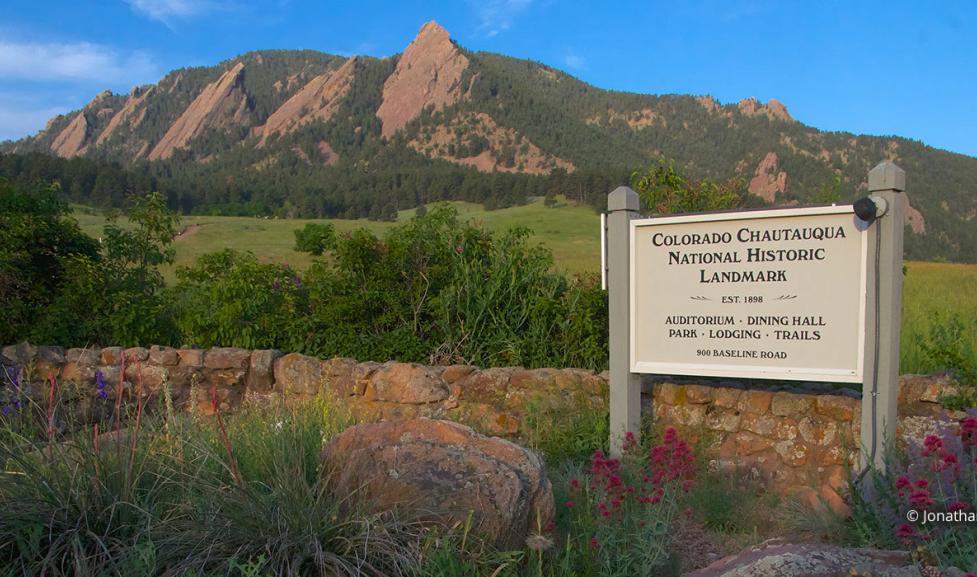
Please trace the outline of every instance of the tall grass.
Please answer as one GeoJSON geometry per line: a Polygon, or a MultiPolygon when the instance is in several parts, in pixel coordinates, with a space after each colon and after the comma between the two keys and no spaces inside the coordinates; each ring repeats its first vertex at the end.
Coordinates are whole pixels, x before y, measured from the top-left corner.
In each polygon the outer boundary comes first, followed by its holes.
{"type": "Polygon", "coordinates": [[[977,265],[913,262],[907,265],[907,273],[904,279],[901,346],[901,373],[930,373],[946,369],[925,352],[925,344],[936,327],[952,318],[959,319],[964,326],[963,341],[968,344],[965,354],[969,357],[971,364],[977,365],[977,265]]]}
{"type": "Polygon", "coordinates": [[[412,575],[420,564],[421,527],[386,514],[367,513],[348,495],[337,495],[319,474],[318,457],[322,443],[348,424],[348,419],[320,402],[298,410],[279,408],[246,411],[229,420],[225,439],[213,421],[184,416],[164,423],[161,417],[141,416],[140,429],[135,427],[136,414],[128,415],[131,427],[99,436],[91,428],[77,428],[71,439],[49,439],[19,430],[21,421],[4,418],[0,447],[0,575],[239,575],[245,568],[257,575],[412,575]],[[231,462],[239,466],[240,483],[231,462]]]}

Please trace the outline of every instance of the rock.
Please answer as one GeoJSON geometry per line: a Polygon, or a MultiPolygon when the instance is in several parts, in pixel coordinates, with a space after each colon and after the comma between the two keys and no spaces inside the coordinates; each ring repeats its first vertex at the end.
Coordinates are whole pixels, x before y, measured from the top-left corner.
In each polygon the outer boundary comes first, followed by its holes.
{"type": "Polygon", "coordinates": [[[106,347],[101,350],[101,363],[104,365],[119,365],[122,359],[123,349],[122,347],[112,346],[114,347],[106,347]]]}
{"type": "Polygon", "coordinates": [[[737,403],[737,407],[738,411],[759,414],[763,414],[768,411],[773,397],[773,393],[769,391],[759,390],[743,390],[737,403]]]}
{"type": "Polygon", "coordinates": [[[250,363],[251,355],[251,351],[238,348],[229,348],[215,347],[208,350],[204,353],[204,367],[208,369],[215,369],[219,370],[232,369],[247,369],[250,363]]]}
{"type": "Polygon", "coordinates": [[[81,367],[94,367],[98,364],[100,357],[100,351],[86,348],[71,348],[66,351],[65,356],[66,363],[75,363],[81,367]]]}
{"type": "Polygon", "coordinates": [[[507,548],[523,548],[526,537],[539,525],[546,526],[554,517],[553,493],[541,459],[531,452],[505,440],[482,436],[468,427],[448,421],[418,419],[357,425],[338,435],[323,451],[323,468],[334,488],[341,494],[358,494],[373,510],[385,510],[397,507],[409,508],[423,519],[448,524],[463,523],[472,515],[474,532],[497,546],[507,548]]]}
{"type": "Polygon", "coordinates": [[[323,372],[323,363],[320,359],[295,353],[290,353],[279,358],[274,362],[275,388],[284,394],[291,394],[314,395],[318,393],[324,377],[323,372]]]}
{"type": "Polygon", "coordinates": [[[444,369],[441,377],[446,384],[450,385],[458,381],[476,371],[478,368],[470,365],[450,365],[444,369]]]}
{"type": "Polygon", "coordinates": [[[378,368],[373,374],[370,384],[367,389],[366,398],[372,400],[412,404],[422,404],[439,402],[448,398],[449,390],[436,370],[418,364],[398,363],[386,363],[378,368]]]}
{"type": "Polygon", "coordinates": [[[847,422],[852,421],[855,411],[860,403],[860,399],[836,395],[817,395],[815,402],[817,411],[821,414],[836,420],[847,422]]]}
{"type": "Polygon", "coordinates": [[[135,363],[136,360],[143,362],[147,361],[149,357],[149,350],[143,347],[131,347],[124,350],[127,365],[129,363],[135,363]]]}
{"type": "Polygon", "coordinates": [[[775,540],[766,542],[737,554],[723,558],[702,569],[687,573],[683,577],[849,577],[855,575],[871,575],[875,577],[922,577],[907,551],[883,551],[872,549],[852,549],[826,544],[786,544],[775,540]]]}
{"type": "Polygon", "coordinates": [[[734,408],[738,406],[738,402],[743,392],[742,390],[723,387],[721,388],[716,388],[713,392],[713,402],[715,406],[725,408],[734,408]]]}
{"type": "Polygon", "coordinates": [[[461,401],[472,401],[500,405],[505,403],[510,377],[516,369],[510,368],[490,368],[474,372],[451,385],[451,393],[461,401]]]}
{"type": "Polygon", "coordinates": [[[778,416],[783,416],[804,415],[809,413],[814,404],[813,398],[809,395],[805,395],[783,391],[774,394],[771,400],[771,414],[778,416]]]}
{"type": "Polygon", "coordinates": [[[11,364],[22,366],[33,360],[37,354],[37,348],[27,342],[23,342],[18,344],[4,347],[0,353],[11,364]]]}
{"type": "Polygon", "coordinates": [[[154,364],[162,366],[175,366],[179,363],[180,359],[177,349],[170,347],[154,345],[149,349],[149,361],[154,364]]]}
{"type": "Polygon", "coordinates": [[[283,354],[279,351],[275,350],[256,350],[251,353],[249,370],[246,379],[246,385],[250,391],[263,392],[267,392],[272,390],[274,383],[274,361],[283,354]]]}
{"type": "Polygon", "coordinates": [[[58,378],[65,361],[64,349],[59,346],[41,346],[37,348],[35,363],[35,374],[41,378],[45,378],[49,375],[58,378]]]}
{"type": "Polygon", "coordinates": [[[364,395],[373,373],[380,365],[374,362],[358,363],[354,360],[345,358],[333,358],[323,364],[324,378],[324,383],[331,394],[338,398],[364,395]]]}
{"type": "Polygon", "coordinates": [[[184,366],[201,368],[203,365],[204,351],[200,349],[179,349],[177,353],[179,357],[179,365],[184,366]]]}

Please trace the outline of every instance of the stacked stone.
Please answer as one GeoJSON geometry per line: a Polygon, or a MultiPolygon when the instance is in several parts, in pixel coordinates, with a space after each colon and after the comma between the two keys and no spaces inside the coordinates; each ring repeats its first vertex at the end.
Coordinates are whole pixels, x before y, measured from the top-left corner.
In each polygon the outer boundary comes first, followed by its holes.
{"type": "Polygon", "coordinates": [[[45,393],[47,375],[54,376],[62,393],[69,390],[77,408],[90,421],[98,416],[90,410],[97,396],[96,373],[101,373],[107,405],[113,405],[119,389],[120,372],[125,358],[125,372],[122,384],[124,402],[130,402],[138,389],[147,397],[158,397],[166,386],[177,410],[192,410],[205,415],[213,414],[213,396],[222,411],[234,411],[248,399],[259,403],[282,397],[289,404],[301,403],[322,394],[339,400],[360,421],[398,420],[423,416],[465,422],[488,434],[514,437],[523,432],[522,425],[528,406],[533,403],[539,410],[582,411],[606,411],[607,379],[587,370],[569,369],[478,368],[465,365],[433,367],[410,363],[357,362],[346,358],[321,359],[295,353],[282,355],[279,351],[232,348],[182,349],[161,346],[124,348],[67,349],[22,344],[3,348],[0,365],[26,367],[24,389],[40,400],[45,393]]]}
{"type": "Polygon", "coordinates": [[[840,510],[844,504],[841,496],[847,477],[846,463],[857,463],[860,419],[860,399],[847,395],[799,393],[786,391],[755,390],[687,384],[660,383],[653,386],[656,421],[662,424],[677,426],[691,435],[705,438],[712,463],[722,470],[738,470],[762,477],[773,489],[785,492],[800,492],[806,500],[822,499],[840,510]]]}

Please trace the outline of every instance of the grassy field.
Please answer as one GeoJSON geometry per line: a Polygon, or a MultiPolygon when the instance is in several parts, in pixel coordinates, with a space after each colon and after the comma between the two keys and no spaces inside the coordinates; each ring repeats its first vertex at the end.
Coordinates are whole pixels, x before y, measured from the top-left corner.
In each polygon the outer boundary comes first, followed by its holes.
{"type": "MultiPolygon", "coordinates": [[[[929,372],[937,369],[925,357],[920,343],[940,319],[955,315],[964,321],[970,357],[977,362],[977,265],[912,262],[907,267],[904,290],[902,345],[902,372],[929,372]]],[[[532,238],[552,249],[557,269],[567,273],[599,272],[599,216],[590,208],[559,203],[553,208],[545,207],[541,199],[527,205],[486,212],[479,204],[452,202],[464,219],[472,220],[491,230],[503,230],[516,226],[524,226],[534,231],[532,238]]],[[[176,241],[176,266],[189,265],[202,254],[228,248],[250,251],[269,261],[287,263],[301,270],[313,262],[310,255],[293,251],[294,232],[311,220],[281,220],[240,217],[184,217],[181,224],[189,231],[176,241]]],[[[396,223],[361,220],[330,220],[339,232],[362,227],[381,235],[396,223]]],[[[79,209],[75,215],[84,231],[96,238],[101,232],[105,218],[79,209]]],[[[399,212],[398,221],[410,219],[414,210],[399,212]]],[[[168,281],[175,280],[175,266],[164,271],[168,281]]]]}
{"type": "MultiPolygon", "coordinates": [[[[599,271],[599,216],[590,208],[559,203],[553,208],[545,207],[541,199],[528,205],[491,211],[484,210],[481,205],[462,202],[450,202],[464,219],[475,221],[492,230],[502,230],[519,226],[533,229],[533,240],[544,243],[552,250],[557,269],[570,273],[599,271]]],[[[284,220],[243,217],[219,217],[191,216],[182,218],[181,225],[188,231],[176,240],[176,267],[190,265],[202,254],[228,248],[249,251],[268,261],[289,264],[301,270],[310,265],[313,259],[310,255],[294,251],[294,232],[313,220],[284,220]]],[[[335,219],[321,222],[331,222],[339,233],[365,227],[379,236],[396,224],[391,222],[335,219]]],[[[107,219],[91,211],[78,209],[75,216],[84,232],[94,237],[100,236],[107,219]]],[[[399,213],[398,222],[408,220],[415,212],[411,209],[399,213]]],[[[175,271],[173,266],[164,272],[168,281],[173,281],[175,271]]]]}

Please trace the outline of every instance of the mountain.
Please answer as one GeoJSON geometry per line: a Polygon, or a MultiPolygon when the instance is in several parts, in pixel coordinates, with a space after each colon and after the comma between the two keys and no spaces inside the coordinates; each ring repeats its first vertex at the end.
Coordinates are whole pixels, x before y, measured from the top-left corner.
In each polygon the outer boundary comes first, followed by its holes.
{"type": "Polygon", "coordinates": [[[274,212],[291,216],[390,216],[396,210],[439,199],[454,198],[504,206],[523,201],[528,195],[562,193],[601,208],[608,190],[627,181],[631,172],[660,158],[671,159],[693,176],[724,179],[738,174],[749,182],[749,190],[769,204],[807,204],[839,194],[840,200],[851,200],[865,193],[867,171],[882,159],[891,159],[907,171],[910,203],[906,254],[910,257],[977,261],[977,159],[936,149],[906,138],[826,132],[798,123],[781,102],[750,99],[724,105],[709,96],[633,94],[596,89],[550,66],[488,53],[469,51],[453,43],[445,29],[433,22],[426,24],[402,54],[381,60],[362,56],[347,58],[310,51],[253,51],[212,67],[183,68],[165,75],[156,85],[136,87],[127,95],[100,92],[84,109],[52,119],[40,134],[0,146],[0,174],[17,172],[40,161],[51,170],[76,171],[76,199],[111,205],[120,197],[105,182],[146,182],[168,194],[171,204],[186,212],[240,213],[274,212]],[[111,163],[113,174],[129,172],[137,176],[123,181],[104,180],[99,189],[96,175],[103,163],[111,163]],[[68,159],[60,170],[36,152],[68,159]]]}

